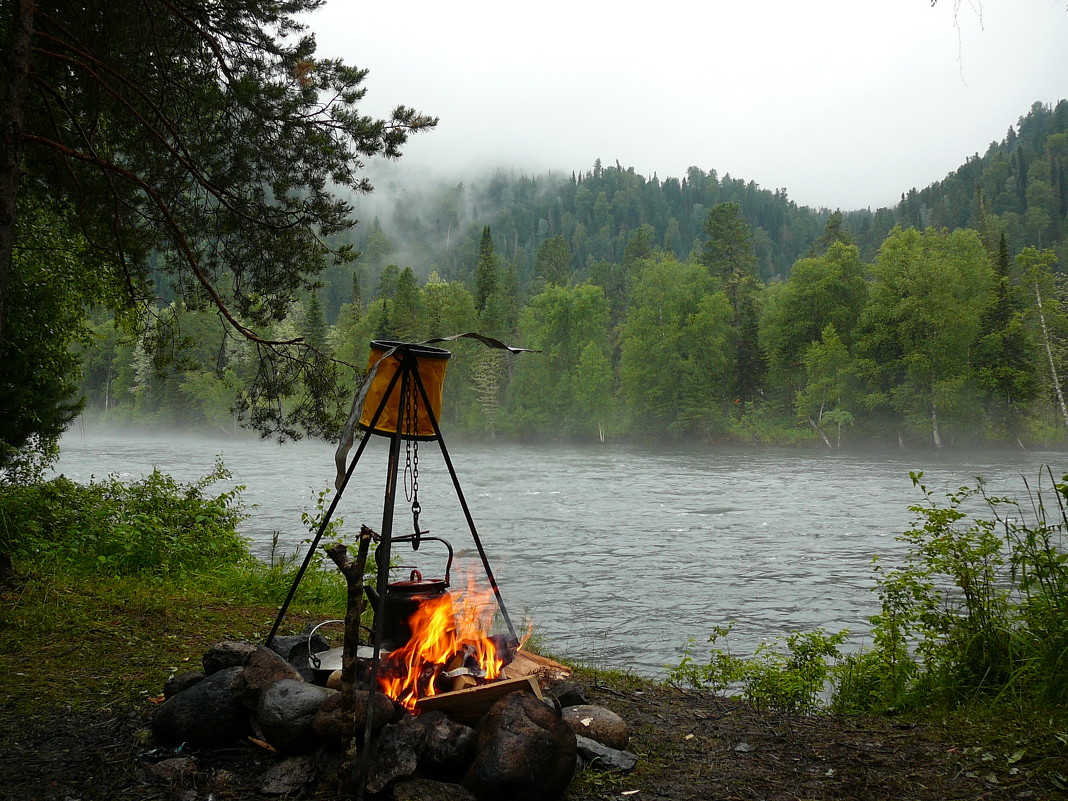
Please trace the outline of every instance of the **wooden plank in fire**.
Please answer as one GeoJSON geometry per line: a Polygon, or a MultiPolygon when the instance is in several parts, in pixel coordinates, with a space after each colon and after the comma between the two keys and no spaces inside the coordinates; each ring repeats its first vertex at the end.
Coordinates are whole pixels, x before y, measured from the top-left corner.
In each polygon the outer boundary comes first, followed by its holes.
{"type": "Polygon", "coordinates": [[[518,678],[531,675],[543,676],[550,679],[561,680],[570,677],[572,670],[565,665],[543,656],[522,650],[518,650],[511,662],[502,669],[501,675],[507,678],[518,678]]]}
{"type": "Polygon", "coordinates": [[[531,692],[539,698],[543,697],[537,678],[531,675],[497,681],[475,687],[440,694],[419,699],[416,703],[416,707],[419,712],[439,710],[461,723],[474,724],[497,700],[514,691],[531,692]]]}

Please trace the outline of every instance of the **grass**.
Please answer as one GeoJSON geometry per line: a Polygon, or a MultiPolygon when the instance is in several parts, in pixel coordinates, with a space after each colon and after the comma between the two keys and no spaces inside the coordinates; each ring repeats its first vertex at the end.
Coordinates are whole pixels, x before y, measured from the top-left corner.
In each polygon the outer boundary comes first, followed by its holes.
{"type": "MultiPolygon", "coordinates": [[[[247,599],[224,598],[208,590],[164,584],[139,578],[124,578],[29,576],[0,594],[0,698],[5,706],[27,715],[59,707],[84,712],[126,707],[159,695],[167,678],[174,672],[200,669],[200,656],[215,642],[230,639],[264,641],[278,609],[275,605],[249,603],[247,599]]],[[[287,631],[296,632],[307,623],[337,612],[304,604],[290,611],[284,624],[287,631]]]]}

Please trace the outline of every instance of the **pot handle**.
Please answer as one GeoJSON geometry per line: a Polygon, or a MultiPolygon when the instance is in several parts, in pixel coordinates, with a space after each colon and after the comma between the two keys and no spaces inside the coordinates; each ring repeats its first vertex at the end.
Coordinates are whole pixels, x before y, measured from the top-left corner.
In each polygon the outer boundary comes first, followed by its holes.
{"type": "Polygon", "coordinates": [[[316,655],[310,651],[310,641],[320,627],[329,624],[340,623],[344,623],[344,620],[326,620],[316,625],[311,631],[308,636],[309,648],[309,665],[314,669],[320,669],[321,661],[316,655]]]}

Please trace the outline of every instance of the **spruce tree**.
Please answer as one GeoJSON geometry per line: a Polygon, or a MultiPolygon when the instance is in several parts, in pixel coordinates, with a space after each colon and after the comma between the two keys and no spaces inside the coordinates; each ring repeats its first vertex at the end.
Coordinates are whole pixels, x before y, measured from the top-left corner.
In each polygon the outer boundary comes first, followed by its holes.
{"type": "Polygon", "coordinates": [[[497,283],[497,259],[489,226],[485,226],[482,231],[479,247],[479,255],[476,274],[476,291],[475,295],[477,311],[482,312],[485,308],[488,300],[495,290],[497,283]]]}
{"type": "Polygon", "coordinates": [[[989,420],[994,429],[990,434],[1016,439],[1027,404],[1037,396],[1039,386],[1036,368],[1039,362],[1037,345],[1025,322],[1023,307],[1010,277],[1010,261],[1006,237],[1002,233],[993,266],[995,279],[991,302],[981,318],[979,336],[975,350],[977,382],[984,395],[984,406],[989,420]]]}
{"type": "Polygon", "coordinates": [[[752,231],[742,216],[741,209],[737,203],[730,202],[715,205],[709,211],[704,225],[707,236],[700,259],[714,277],[720,278],[734,314],[733,393],[736,401],[753,401],[760,395],[767,369],[766,361],[758,342],[758,320],[757,295],[759,291],[758,270],[753,248],[752,231]]]}

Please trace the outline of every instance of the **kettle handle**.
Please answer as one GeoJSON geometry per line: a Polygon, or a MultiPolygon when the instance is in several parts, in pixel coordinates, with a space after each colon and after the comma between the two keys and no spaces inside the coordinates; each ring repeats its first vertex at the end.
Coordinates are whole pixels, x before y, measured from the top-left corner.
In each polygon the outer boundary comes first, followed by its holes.
{"type": "MultiPolygon", "coordinates": [[[[416,540],[423,541],[437,541],[445,545],[448,552],[448,556],[445,573],[444,582],[446,587],[450,586],[451,569],[454,559],[454,552],[450,543],[445,539],[438,537],[426,536],[421,532],[418,536],[414,534],[401,536],[393,538],[391,542],[411,542],[416,540]]],[[[416,574],[422,575],[417,570],[413,570],[412,575],[413,581],[416,574]]],[[[376,551],[376,561],[377,559],[377,549],[376,551]]]]}

